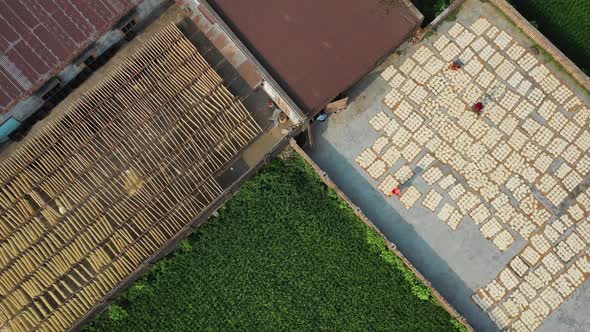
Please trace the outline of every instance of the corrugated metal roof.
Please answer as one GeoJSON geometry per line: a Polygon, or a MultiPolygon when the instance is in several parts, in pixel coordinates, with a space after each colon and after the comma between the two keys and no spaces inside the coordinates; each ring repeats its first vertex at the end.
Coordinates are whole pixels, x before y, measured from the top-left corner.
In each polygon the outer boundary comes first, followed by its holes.
{"type": "Polygon", "coordinates": [[[91,43],[111,28],[113,24],[132,9],[140,0],[0,0],[0,114],[4,113],[21,100],[36,90],[49,78],[61,71],[68,63],[91,43]]]}
{"type": "Polygon", "coordinates": [[[312,115],[319,111],[334,98],[370,71],[380,59],[399,46],[422,21],[417,12],[404,5],[393,6],[386,4],[392,1],[376,0],[251,0],[246,1],[232,0],[209,0],[210,3],[259,60],[307,114],[312,115]]]}

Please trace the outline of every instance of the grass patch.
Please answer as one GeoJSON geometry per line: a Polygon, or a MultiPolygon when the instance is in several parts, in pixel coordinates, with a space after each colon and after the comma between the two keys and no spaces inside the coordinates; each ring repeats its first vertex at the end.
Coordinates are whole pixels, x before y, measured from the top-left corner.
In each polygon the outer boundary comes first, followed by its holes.
{"type": "Polygon", "coordinates": [[[457,321],[439,304],[430,291],[395,254],[389,251],[383,239],[358,219],[350,207],[321,182],[311,167],[297,155],[283,159],[278,158],[267,166],[256,176],[246,182],[238,194],[221,209],[219,216],[199,228],[170,255],[158,262],[150,272],[131,287],[89,326],[85,327],[85,331],[184,331],[207,330],[313,330],[465,331],[465,327],[457,321]]]}
{"type": "Polygon", "coordinates": [[[510,0],[511,4],[546,36],[563,52],[577,64],[582,70],[588,74],[590,73],[590,35],[590,0],[510,0]]]}

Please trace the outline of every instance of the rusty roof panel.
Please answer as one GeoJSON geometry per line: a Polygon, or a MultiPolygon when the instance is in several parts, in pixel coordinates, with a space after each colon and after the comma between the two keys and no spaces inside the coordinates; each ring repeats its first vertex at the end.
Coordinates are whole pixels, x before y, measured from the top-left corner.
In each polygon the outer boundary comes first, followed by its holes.
{"type": "Polygon", "coordinates": [[[379,60],[396,48],[406,39],[422,21],[415,11],[403,5],[393,7],[382,0],[250,0],[246,1],[230,0],[208,0],[211,4],[250,50],[308,115],[315,114],[340,93],[347,89],[371,70],[379,60]]]}
{"type": "Polygon", "coordinates": [[[123,16],[137,4],[140,0],[45,0],[41,1],[19,0],[0,1],[0,114],[5,113],[19,101],[38,89],[45,81],[59,72],[90,44],[106,32],[123,16]]]}

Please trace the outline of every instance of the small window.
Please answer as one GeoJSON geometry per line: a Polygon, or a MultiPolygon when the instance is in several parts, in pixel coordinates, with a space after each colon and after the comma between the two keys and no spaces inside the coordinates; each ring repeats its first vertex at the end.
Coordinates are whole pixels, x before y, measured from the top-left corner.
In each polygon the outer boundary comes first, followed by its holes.
{"type": "Polygon", "coordinates": [[[125,35],[129,33],[133,28],[136,24],[135,19],[131,19],[126,25],[121,28],[121,30],[125,35]]]}
{"type": "Polygon", "coordinates": [[[46,101],[51,99],[60,89],[61,88],[60,84],[56,84],[56,85],[44,94],[42,95],[42,99],[46,101]]]}

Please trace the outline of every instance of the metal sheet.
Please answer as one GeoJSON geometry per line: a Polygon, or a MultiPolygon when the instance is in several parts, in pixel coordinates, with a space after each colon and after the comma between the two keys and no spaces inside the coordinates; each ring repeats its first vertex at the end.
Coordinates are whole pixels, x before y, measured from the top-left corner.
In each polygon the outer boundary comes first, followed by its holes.
{"type": "Polygon", "coordinates": [[[399,46],[420,23],[421,18],[416,17],[413,11],[403,5],[391,6],[388,1],[378,0],[296,0],[209,0],[210,3],[258,59],[276,79],[292,98],[309,116],[319,111],[339,94],[348,88],[371,70],[379,60],[399,46]]]}

